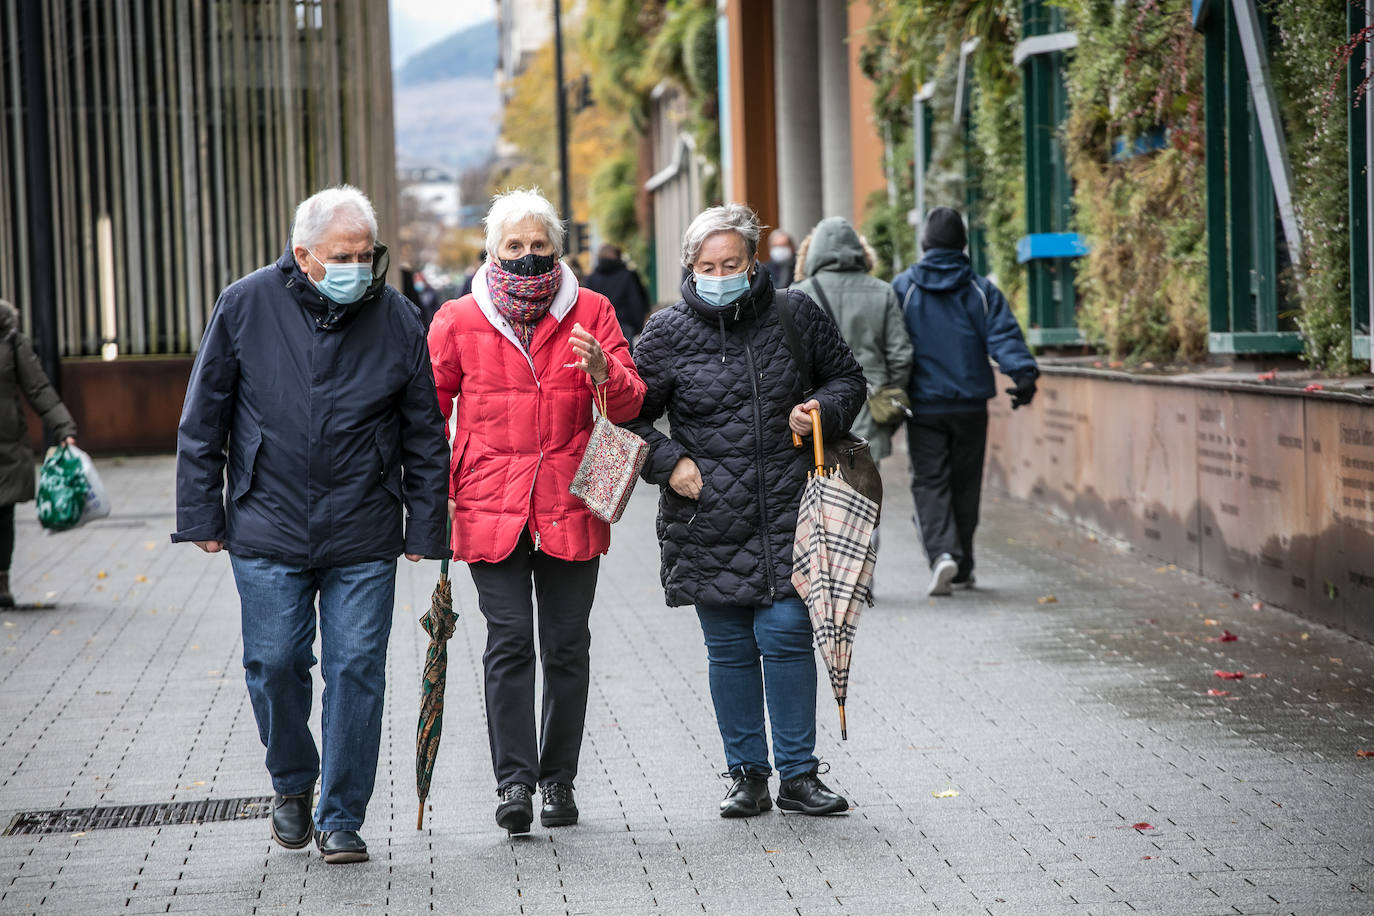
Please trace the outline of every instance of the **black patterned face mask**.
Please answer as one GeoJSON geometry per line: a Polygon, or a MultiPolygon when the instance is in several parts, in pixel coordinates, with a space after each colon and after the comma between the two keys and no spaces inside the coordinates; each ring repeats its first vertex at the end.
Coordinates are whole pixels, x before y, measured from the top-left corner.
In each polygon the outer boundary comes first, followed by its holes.
{"type": "Polygon", "coordinates": [[[530,277],[537,276],[551,272],[557,265],[558,259],[551,255],[542,255],[531,253],[517,259],[499,259],[500,267],[509,273],[524,277],[530,277]]]}

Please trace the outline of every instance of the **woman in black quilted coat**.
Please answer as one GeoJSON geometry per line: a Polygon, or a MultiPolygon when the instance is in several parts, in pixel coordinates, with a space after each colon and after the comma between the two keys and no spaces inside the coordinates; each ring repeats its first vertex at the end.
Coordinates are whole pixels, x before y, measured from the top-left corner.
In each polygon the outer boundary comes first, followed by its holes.
{"type": "Polygon", "coordinates": [[[865,401],[865,375],[832,321],[804,293],[774,290],[768,271],[759,269],[756,252],[760,228],[755,213],[740,204],[707,209],[692,222],[684,236],[683,263],[692,273],[683,281],[681,302],[650,317],[633,355],[648,389],[639,419],[626,424],[650,443],[643,478],[661,487],[657,532],[662,551],[662,578],[669,606],[695,604],[708,652],[710,688],[732,784],[719,808],[723,817],[747,817],[770,809],[768,737],[765,733],[765,696],[772,729],[773,759],[780,778],[778,807],[811,815],[847,811],[849,803],[820,782],[815,752],[817,674],[808,612],[790,583],[794,531],[812,449],[793,447],[791,432],[811,435],[810,409],[819,408],[824,436],[838,436],[848,429],[865,401]],[[800,375],[778,319],[778,309],[788,309],[809,357],[815,392],[804,404],[800,375]],[[667,411],[671,435],[663,435],[653,425],[667,411]]]}

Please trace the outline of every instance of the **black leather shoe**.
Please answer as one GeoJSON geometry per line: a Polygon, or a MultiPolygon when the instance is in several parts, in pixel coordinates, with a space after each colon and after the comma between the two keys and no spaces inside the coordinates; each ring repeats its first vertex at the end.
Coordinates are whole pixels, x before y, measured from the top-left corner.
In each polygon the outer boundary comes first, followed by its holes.
{"type": "Polygon", "coordinates": [[[730,787],[719,806],[721,817],[728,818],[751,817],[770,810],[773,806],[772,799],[769,792],[767,775],[753,774],[740,769],[722,774],[732,779],[730,787]]]}
{"type": "Polygon", "coordinates": [[[826,815],[844,812],[850,808],[846,799],[832,791],[821,782],[818,775],[819,770],[814,769],[810,772],[781,782],[777,800],[778,807],[787,811],[799,812],[810,815],[826,815]]]}
{"type": "Polygon", "coordinates": [[[528,834],[533,817],[532,794],[531,787],[522,783],[510,783],[498,788],[498,795],[501,800],[498,804],[495,816],[498,825],[507,830],[509,834],[528,834]]]}
{"type": "Polygon", "coordinates": [[[316,833],[316,844],[326,864],[343,864],[367,861],[369,857],[366,845],[357,832],[350,830],[340,830],[336,831],[320,831],[316,833]]]}
{"type": "Polygon", "coordinates": [[[573,786],[569,784],[554,782],[541,787],[543,802],[540,815],[541,823],[545,828],[575,825],[579,818],[579,811],[575,803],[573,786]]]}
{"type": "Polygon", "coordinates": [[[308,845],[315,829],[310,809],[311,793],[292,795],[274,794],[271,822],[271,831],[273,839],[280,845],[288,849],[301,849],[308,845]]]}

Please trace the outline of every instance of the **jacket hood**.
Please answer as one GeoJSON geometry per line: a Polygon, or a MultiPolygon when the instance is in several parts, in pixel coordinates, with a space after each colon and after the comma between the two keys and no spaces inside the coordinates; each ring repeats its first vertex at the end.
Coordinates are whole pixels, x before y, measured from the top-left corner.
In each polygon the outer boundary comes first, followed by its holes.
{"type": "Polygon", "coordinates": [[[846,219],[840,217],[833,217],[822,220],[817,226],[806,251],[804,268],[806,276],[810,277],[823,270],[850,272],[854,271],[867,272],[865,253],[858,234],[846,219]]]}
{"type": "Polygon", "coordinates": [[[603,273],[610,273],[626,268],[625,262],[621,259],[617,258],[610,258],[606,259],[598,259],[594,268],[594,272],[603,273]]]}
{"type": "Polygon", "coordinates": [[[967,285],[974,278],[969,257],[961,250],[937,248],[928,250],[920,261],[905,272],[911,281],[923,289],[935,291],[944,291],[956,289],[967,285]]]}
{"type": "Polygon", "coordinates": [[[320,328],[327,330],[334,329],[363,308],[377,301],[386,285],[386,275],[389,265],[389,253],[387,247],[381,243],[375,244],[372,265],[372,281],[362,296],[353,303],[343,304],[335,303],[319,292],[312,281],[296,262],[289,240],[276,265],[285,276],[285,283],[302,305],[314,315],[320,328]]]}
{"type": "Polygon", "coordinates": [[[0,338],[6,337],[13,331],[18,328],[18,321],[19,317],[17,308],[8,301],[0,299],[0,338]]]}
{"type": "Polygon", "coordinates": [[[684,302],[700,317],[713,325],[721,321],[728,326],[740,321],[754,320],[772,306],[774,295],[774,286],[771,273],[760,265],[756,265],[750,288],[740,299],[723,309],[718,309],[704,301],[697,293],[694,275],[690,273],[684,278],[681,287],[684,302]]]}

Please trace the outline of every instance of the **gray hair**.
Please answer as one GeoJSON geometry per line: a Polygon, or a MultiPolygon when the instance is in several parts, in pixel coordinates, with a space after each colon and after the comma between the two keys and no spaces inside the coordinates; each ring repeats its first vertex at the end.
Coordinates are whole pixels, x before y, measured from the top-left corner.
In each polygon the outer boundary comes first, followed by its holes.
{"type": "Polygon", "coordinates": [[[339,224],[351,229],[366,230],[372,240],[376,240],[378,228],[375,212],[368,198],[356,187],[349,185],[341,185],[321,190],[300,203],[295,212],[291,242],[292,246],[308,249],[317,244],[330,227],[339,224]]]}
{"type": "Polygon", "coordinates": [[[564,252],[564,227],[555,208],[537,187],[511,189],[492,197],[492,204],[484,220],[486,249],[490,259],[499,258],[499,247],[508,229],[527,219],[534,219],[541,225],[554,249],[554,257],[561,258],[564,252]]]}
{"type": "Polygon", "coordinates": [[[737,203],[709,208],[698,215],[691,223],[684,234],[682,252],[682,266],[688,268],[693,266],[706,239],[717,233],[731,231],[738,233],[745,241],[749,257],[753,258],[756,254],[761,228],[757,215],[747,206],[737,203]]]}

